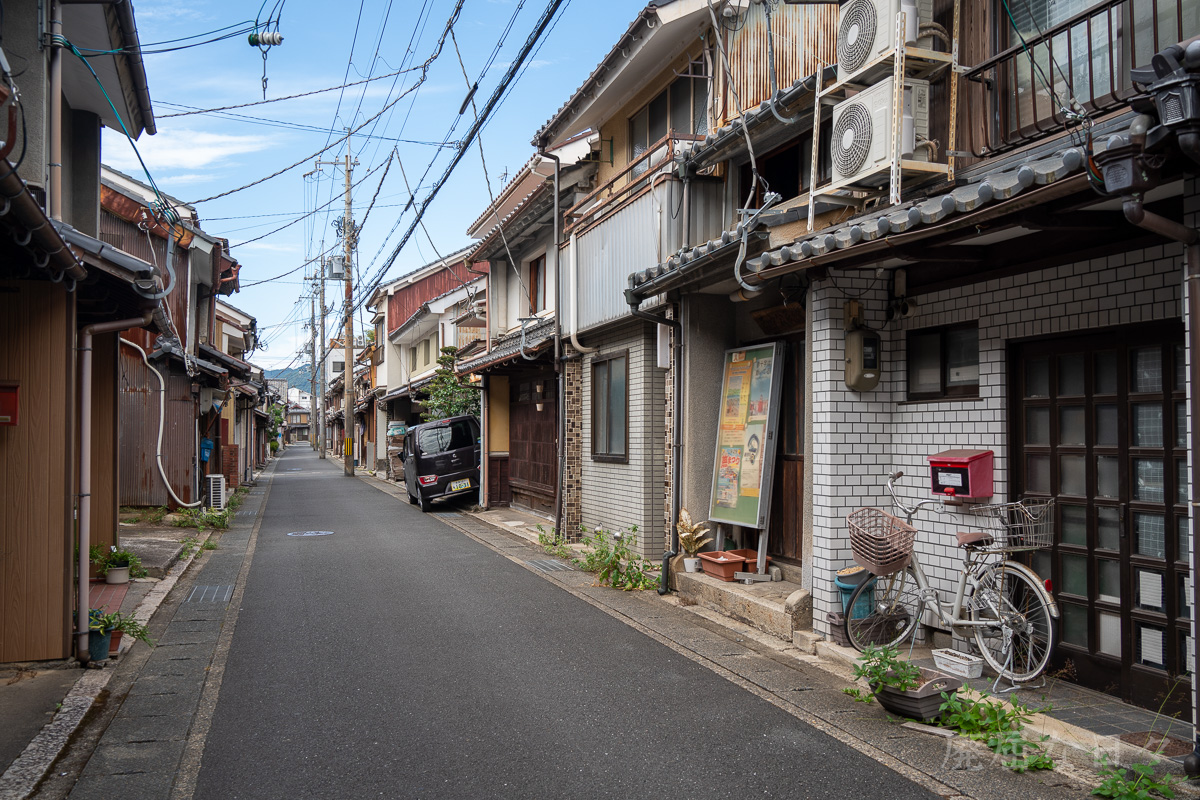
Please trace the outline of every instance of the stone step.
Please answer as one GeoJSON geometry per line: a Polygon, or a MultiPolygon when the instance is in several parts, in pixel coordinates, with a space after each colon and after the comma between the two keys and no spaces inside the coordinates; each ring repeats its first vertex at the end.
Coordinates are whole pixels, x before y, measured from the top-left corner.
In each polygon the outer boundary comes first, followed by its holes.
{"type": "Polygon", "coordinates": [[[701,573],[675,572],[676,590],[681,596],[790,643],[796,631],[811,630],[811,595],[797,583],[788,581],[758,582],[748,585],[738,582],[726,582],[701,573]]]}

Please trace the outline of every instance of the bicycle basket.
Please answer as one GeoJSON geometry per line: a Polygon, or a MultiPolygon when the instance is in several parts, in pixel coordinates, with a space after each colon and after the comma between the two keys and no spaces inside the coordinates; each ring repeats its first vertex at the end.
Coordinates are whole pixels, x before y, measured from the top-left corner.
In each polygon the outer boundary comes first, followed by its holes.
{"type": "Polygon", "coordinates": [[[916,533],[916,529],[902,520],[879,509],[867,507],[853,512],[847,516],[851,545],[855,562],[877,576],[889,575],[905,568],[910,562],[916,533]]]}
{"type": "Polygon", "coordinates": [[[983,549],[996,552],[1009,552],[1033,550],[1047,548],[1053,545],[1054,498],[1042,499],[1028,499],[1016,502],[977,506],[971,511],[981,519],[980,527],[988,531],[994,541],[983,549]]]}

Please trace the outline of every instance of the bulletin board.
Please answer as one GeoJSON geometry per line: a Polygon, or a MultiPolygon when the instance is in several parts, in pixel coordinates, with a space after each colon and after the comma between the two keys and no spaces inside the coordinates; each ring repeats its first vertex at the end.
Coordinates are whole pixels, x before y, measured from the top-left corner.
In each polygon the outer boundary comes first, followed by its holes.
{"type": "Polygon", "coordinates": [[[769,516],[777,436],[778,411],[782,386],[783,342],[773,343],[725,351],[716,447],[709,516],[710,520],[764,530],[769,516]]]}

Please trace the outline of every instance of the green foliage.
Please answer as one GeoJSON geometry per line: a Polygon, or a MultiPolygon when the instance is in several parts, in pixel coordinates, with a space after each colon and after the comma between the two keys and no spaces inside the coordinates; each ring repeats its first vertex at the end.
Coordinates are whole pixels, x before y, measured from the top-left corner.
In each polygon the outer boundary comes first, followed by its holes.
{"type": "Polygon", "coordinates": [[[997,755],[1008,758],[1003,765],[1017,772],[1054,769],[1056,763],[1044,753],[1041,745],[1048,737],[1043,736],[1036,742],[1026,739],[1023,730],[1032,718],[1031,710],[1013,697],[1011,704],[992,700],[986,696],[975,698],[943,692],[940,725],[956,729],[965,737],[984,742],[997,755]]]}
{"type": "Polygon", "coordinates": [[[438,366],[434,376],[424,389],[428,396],[424,402],[425,408],[421,415],[424,422],[448,417],[468,414],[478,417],[480,413],[480,393],[479,389],[463,384],[455,372],[454,367],[456,362],[457,348],[452,346],[440,348],[442,355],[437,358],[438,366]]]}
{"type": "MultiPolygon", "coordinates": [[[[190,527],[200,529],[206,528],[227,529],[234,516],[236,505],[235,507],[232,502],[222,511],[211,510],[200,508],[194,508],[184,509],[180,512],[175,524],[179,527],[190,527]]],[[[194,539],[192,545],[193,549],[195,545],[194,539]]]]}
{"type": "Polygon", "coordinates": [[[1099,774],[1105,779],[1090,793],[1094,796],[1109,798],[1113,800],[1148,800],[1154,797],[1173,798],[1176,796],[1173,786],[1180,781],[1175,776],[1165,775],[1160,779],[1154,775],[1154,764],[1133,764],[1127,771],[1116,765],[1110,765],[1107,754],[1103,754],[1098,758],[1099,774]]]}
{"type": "Polygon", "coordinates": [[[546,554],[569,560],[574,554],[565,536],[559,536],[556,529],[551,529],[548,533],[541,524],[535,526],[538,532],[538,541],[546,554]]]}
{"type": "Polygon", "coordinates": [[[102,635],[114,631],[120,620],[119,612],[105,613],[100,609],[93,608],[89,610],[89,631],[94,631],[102,635]]]}
{"type": "Polygon", "coordinates": [[[108,616],[114,618],[112,630],[121,632],[126,635],[143,642],[150,646],[154,646],[154,642],[149,637],[149,632],[147,626],[137,620],[132,616],[116,612],[108,616]]]}
{"type": "Polygon", "coordinates": [[[111,568],[128,567],[130,576],[136,578],[144,577],[149,573],[143,568],[139,557],[134,552],[112,546],[107,551],[96,545],[91,545],[89,549],[89,555],[91,562],[97,566],[97,572],[101,575],[106,575],[111,568]]]}
{"type": "MultiPolygon", "coordinates": [[[[883,647],[872,645],[867,647],[859,657],[854,667],[854,677],[865,681],[870,688],[872,693],[885,686],[904,691],[915,688],[921,684],[920,670],[916,665],[900,658],[899,650],[893,645],[883,647]]],[[[843,690],[860,702],[871,702],[873,694],[857,689],[843,690]]]]}
{"type": "Polygon", "coordinates": [[[626,532],[612,533],[598,527],[591,536],[585,534],[582,539],[585,549],[581,558],[571,559],[580,569],[596,574],[596,585],[609,586],[627,591],[651,589],[657,587],[658,579],[654,572],[654,565],[632,551],[637,541],[637,526],[633,526],[626,532]]]}

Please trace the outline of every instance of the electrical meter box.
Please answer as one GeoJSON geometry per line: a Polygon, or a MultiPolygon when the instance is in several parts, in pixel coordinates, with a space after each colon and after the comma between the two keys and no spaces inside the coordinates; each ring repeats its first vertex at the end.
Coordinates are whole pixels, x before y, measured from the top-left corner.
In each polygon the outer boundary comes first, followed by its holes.
{"type": "Polygon", "coordinates": [[[860,392],[871,391],[878,385],[881,371],[881,338],[877,333],[867,330],[857,329],[846,332],[845,345],[845,383],[848,388],[860,392]]]}
{"type": "Polygon", "coordinates": [[[984,500],[993,496],[993,451],[960,449],[944,451],[926,458],[930,465],[931,489],[933,494],[969,501],[984,500]]]}

